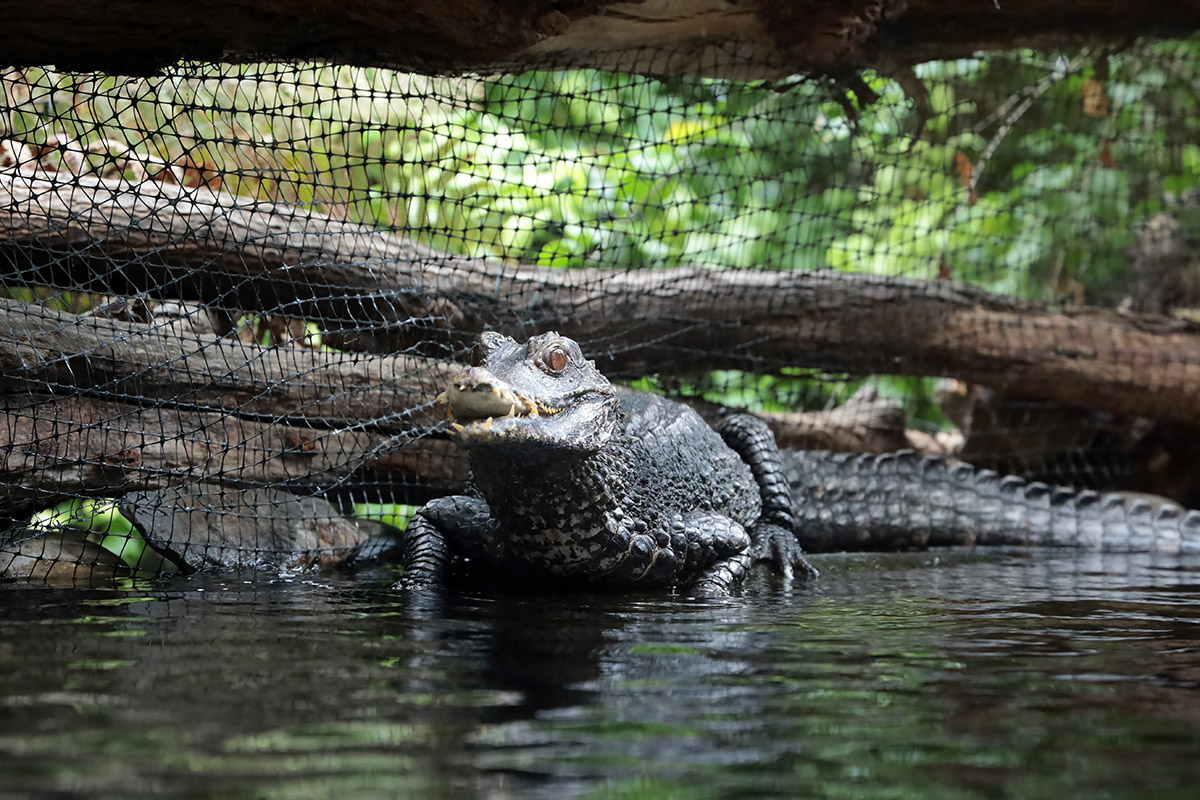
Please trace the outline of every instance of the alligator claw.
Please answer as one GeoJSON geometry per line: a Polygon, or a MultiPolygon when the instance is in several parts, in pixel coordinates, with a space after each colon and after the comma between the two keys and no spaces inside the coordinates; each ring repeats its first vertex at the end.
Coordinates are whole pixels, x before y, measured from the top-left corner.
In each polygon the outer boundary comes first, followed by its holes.
{"type": "Polygon", "coordinates": [[[436,576],[431,573],[420,570],[413,570],[404,573],[393,585],[392,589],[396,591],[413,592],[431,591],[439,587],[441,583],[436,576]]]}
{"type": "Polygon", "coordinates": [[[818,577],[818,571],[809,564],[795,535],[790,531],[780,526],[772,524],[764,524],[755,531],[751,548],[751,557],[755,563],[766,562],[776,572],[789,580],[797,577],[805,581],[818,577]]]}

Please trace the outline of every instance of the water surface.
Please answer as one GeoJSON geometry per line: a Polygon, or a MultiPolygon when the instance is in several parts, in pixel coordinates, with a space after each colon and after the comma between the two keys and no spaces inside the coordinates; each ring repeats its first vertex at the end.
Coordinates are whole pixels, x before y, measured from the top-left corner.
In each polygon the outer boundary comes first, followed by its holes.
{"type": "Polygon", "coordinates": [[[0,789],[7,797],[545,797],[791,797],[846,798],[961,797],[1194,797],[1200,776],[1200,560],[1019,552],[822,558],[823,578],[807,588],[758,577],[743,598],[720,602],[625,594],[531,596],[459,593],[411,597],[389,591],[391,572],[254,578],[190,577],[104,590],[0,586],[0,789]]]}

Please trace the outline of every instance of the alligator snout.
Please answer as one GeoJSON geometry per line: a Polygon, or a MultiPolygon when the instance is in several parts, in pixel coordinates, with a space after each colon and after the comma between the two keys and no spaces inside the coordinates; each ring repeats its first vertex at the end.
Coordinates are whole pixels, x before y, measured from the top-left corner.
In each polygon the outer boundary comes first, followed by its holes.
{"type": "Polygon", "coordinates": [[[438,399],[445,402],[452,417],[470,420],[501,416],[527,416],[537,413],[537,402],[512,388],[483,367],[474,367],[453,379],[445,392],[438,399]]]}

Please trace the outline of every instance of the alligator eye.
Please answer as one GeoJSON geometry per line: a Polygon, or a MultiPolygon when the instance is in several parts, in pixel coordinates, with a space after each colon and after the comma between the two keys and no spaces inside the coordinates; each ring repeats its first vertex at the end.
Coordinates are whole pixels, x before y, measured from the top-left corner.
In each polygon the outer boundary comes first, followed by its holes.
{"type": "Polygon", "coordinates": [[[551,371],[556,373],[561,372],[566,368],[570,361],[570,357],[565,347],[560,343],[554,343],[543,354],[542,361],[551,371]]]}

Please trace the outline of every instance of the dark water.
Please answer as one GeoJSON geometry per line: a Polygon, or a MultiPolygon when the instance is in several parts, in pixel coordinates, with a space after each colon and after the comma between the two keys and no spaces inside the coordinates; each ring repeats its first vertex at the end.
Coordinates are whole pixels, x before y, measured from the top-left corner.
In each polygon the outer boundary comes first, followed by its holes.
{"type": "Polygon", "coordinates": [[[907,797],[1195,797],[1200,786],[1200,560],[994,553],[984,556],[826,558],[816,587],[791,589],[760,578],[746,598],[721,603],[626,595],[532,597],[453,595],[412,601],[389,591],[386,572],[255,580],[177,579],[150,587],[93,591],[0,586],[0,795],[142,797],[756,797],[902,798],[907,797]]]}

